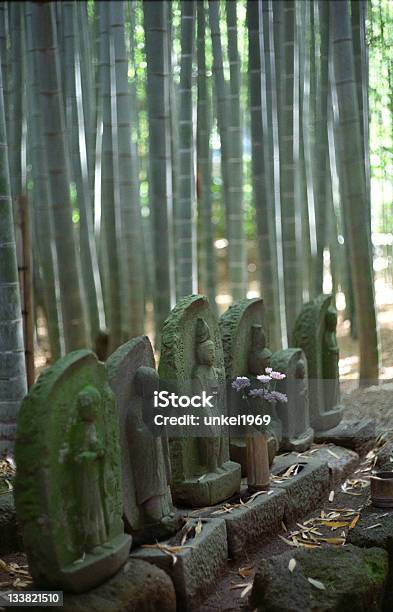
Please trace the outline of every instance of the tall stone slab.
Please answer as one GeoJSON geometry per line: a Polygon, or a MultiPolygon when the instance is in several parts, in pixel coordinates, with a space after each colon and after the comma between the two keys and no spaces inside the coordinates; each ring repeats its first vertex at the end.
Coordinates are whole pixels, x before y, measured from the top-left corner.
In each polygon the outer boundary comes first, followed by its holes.
{"type": "MultiPolygon", "coordinates": [[[[221,337],[223,345],[226,377],[229,384],[238,376],[246,376],[252,380],[252,387],[258,387],[256,376],[264,373],[266,367],[270,367],[272,354],[267,345],[263,298],[257,298],[249,299],[245,298],[238,301],[231,305],[226,312],[221,315],[219,322],[221,337]]],[[[269,462],[272,463],[275,455],[278,451],[281,440],[281,424],[277,416],[274,405],[260,399],[256,399],[251,401],[261,403],[260,410],[262,414],[270,414],[272,420],[267,432],[269,452],[269,462]]],[[[241,463],[243,476],[247,475],[246,464],[246,442],[244,437],[236,438],[232,436],[230,440],[230,453],[232,459],[241,463]]],[[[239,394],[230,389],[229,394],[229,401],[233,403],[239,402],[239,394]]]]}
{"type": "MultiPolygon", "coordinates": [[[[163,384],[180,395],[202,395],[203,391],[215,397],[213,409],[202,409],[199,416],[216,416],[226,413],[224,358],[217,319],[206,297],[201,295],[190,295],[179,300],[164,324],[161,339],[161,354],[159,368],[159,376],[163,384]]],[[[204,506],[213,505],[228,498],[240,489],[240,465],[229,460],[228,434],[219,426],[212,426],[208,436],[186,435],[170,438],[170,450],[172,470],[172,492],[175,503],[186,506],[204,506]]]]}
{"type": "Polygon", "coordinates": [[[155,360],[150,340],[145,335],[133,339],[119,347],[109,358],[106,364],[110,385],[116,397],[119,416],[122,469],[123,506],[126,531],[132,534],[134,542],[141,543],[151,541],[169,536],[176,528],[170,487],[171,471],[168,440],[164,429],[160,436],[154,435],[149,428],[153,411],[153,402],[154,392],[159,390],[159,378],[155,368],[155,360]]]}
{"type": "Polygon", "coordinates": [[[275,352],[272,357],[272,368],[286,375],[285,379],[277,382],[276,390],[287,395],[287,402],[277,402],[276,407],[277,413],[282,425],[282,439],[280,449],[284,451],[292,451],[303,452],[309,448],[313,442],[314,432],[310,424],[308,378],[307,359],[303,351],[298,348],[289,348],[275,352]]]}
{"type": "Polygon", "coordinates": [[[293,343],[303,350],[307,358],[309,382],[309,397],[311,424],[316,432],[322,432],[338,425],[342,417],[342,408],[339,404],[340,397],[339,384],[339,371],[338,366],[339,352],[336,337],[337,313],[332,301],[332,295],[322,294],[305,305],[297,319],[293,333],[293,343]]]}
{"type": "Polygon", "coordinates": [[[81,592],[96,586],[114,574],[128,558],[132,538],[124,532],[122,514],[121,472],[117,413],[115,397],[108,384],[105,367],[91,351],[79,350],[68,354],[42,373],[23,401],[18,417],[15,456],[17,467],[15,486],[15,502],[17,515],[22,527],[24,543],[31,573],[36,584],[43,587],[81,592]]]}

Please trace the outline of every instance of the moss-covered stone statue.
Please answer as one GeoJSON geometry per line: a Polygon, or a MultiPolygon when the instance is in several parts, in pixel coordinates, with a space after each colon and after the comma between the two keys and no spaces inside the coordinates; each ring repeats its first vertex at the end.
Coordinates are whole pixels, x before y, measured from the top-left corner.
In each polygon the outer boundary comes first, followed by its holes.
{"type": "Polygon", "coordinates": [[[281,450],[302,452],[310,448],[313,441],[314,432],[310,425],[307,359],[303,351],[297,348],[289,348],[275,352],[272,357],[272,365],[273,369],[285,374],[286,378],[277,382],[276,389],[287,396],[287,402],[277,402],[276,407],[277,413],[282,425],[282,433],[281,450]]]}
{"type": "Polygon", "coordinates": [[[131,540],[123,529],[119,436],[115,398],[108,384],[105,368],[91,351],[79,350],[68,354],[42,373],[23,401],[18,417],[15,456],[17,467],[15,487],[15,502],[17,515],[22,527],[24,543],[31,573],[36,584],[43,587],[81,592],[96,586],[115,573],[128,558],[131,540]]]}
{"type": "Polygon", "coordinates": [[[124,519],[126,530],[133,536],[133,540],[138,543],[152,541],[167,536],[176,529],[170,486],[171,472],[168,441],[164,429],[161,436],[154,436],[148,427],[152,421],[154,392],[159,390],[159,379],[155,367],[154,355],[149,339],[145,336],[132,339],[117,349],[109,358],[106,364],[111,387],[116,396],[119,415],[122,462],[124,519]]]}
{"type": "MultiPolygon", "coordinates": [[[[272,352],[268,349],[265,328],[264,307],[262,298],[245,299],[234,302],[220,318],[219,324],[223,346],[226,376],[229,383],[239,376],[247,376],[252,382],[252,387],[257,388],[260,384],[256,377],[265,373],[265,369],[271,365],[272,352]]],[[[272,420],[270,426],[265,430],[267,436],[270,466],[279,448],[281,440],[281,424],[277,416],[274,404],[256,398],[251,401],[260,407],[254,409],[263,414],[270,414],[272,420]]],[[[230,453],[232,459],[241,463],[243,476],[247,474],[246,442],[245,437],[238,438],[230,437],[230,453]]],[[[232,405],[231,412],[237,412],[233,404],[239,402],[239,394],[232,390],[228,392],[232,405]]]]}
{"type": "Polygon", "coordinates": [[[294,344],[302,349],[307,357],[309,382],[309,398],[311,425],[317,433],[334,428],[342,419],[342,408],[339,404],[340,399],[339,388],[339,373],[338,366],[339,352],[336,337],[337,314],[330,295],[322,294],[304,306],[296,321],[293,336],[294,344]]]}
{"type": "MultiPolygon", "coordinates": [[[[159,368],[160,379],[163,385],[170,388],[180,395],[202,395],[203,390],[208,395],[214,395],[213,408],[201,408],[196,411],[202,420],[204,416],[215,416],[226,414],[225,375],[223,354],[217,319],[206,297],[199,295],[190,295],[179,300],[164,324],[161,339],[161,354],[159,368]]],[[[193,434],[170,438],[170,450],[172,470],[172,494],[176,503],[186,506],[203,506],[212,505],[230,497],[240,489],[240,465],[229,460],[228,434],[218,425],[212,425],[199,437],[193,434]]]]}

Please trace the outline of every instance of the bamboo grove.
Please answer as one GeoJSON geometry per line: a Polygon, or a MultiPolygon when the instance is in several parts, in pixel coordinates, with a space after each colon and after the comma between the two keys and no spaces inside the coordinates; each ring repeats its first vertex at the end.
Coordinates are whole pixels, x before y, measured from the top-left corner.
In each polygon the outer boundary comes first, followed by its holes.
{"type": "MultiPolygon", "coordinates": [[[[246,296],[253,276],[266,303],[272,349],[290,343],[294,320],[303,303],[323,290],[324,258],[329,257],[333,291],[344,292],[348,319],[360,343],[360,378],[378,378],[378,340],[374,301],[371,229],[369,130],[369,53],[374,44],[373,61],[388,65],[386,102],[371,82],[372,113],[389,106],[392,94],[391,44],[391,9],[388,2],[306,0],[218,1],[94,1],[82,2],[0,2],[1,91],[0,96],[0,366],[0,398],[3,436],[12,430],[16,407],[26,390],[26,364],[28,385],[34,380],[34,359],[39,322],[44,317],[52,360],[78,347],[93,347],[101,358],[132,336],[157,330],[156,345],[159,349],[158,331],[178,297],[196,292],[205,293],[216,308],[216,297],[224,292],[234,299],[246,296]]],[[[390,171],[392,158],[381,155],[384,177],[390,171]]]]}

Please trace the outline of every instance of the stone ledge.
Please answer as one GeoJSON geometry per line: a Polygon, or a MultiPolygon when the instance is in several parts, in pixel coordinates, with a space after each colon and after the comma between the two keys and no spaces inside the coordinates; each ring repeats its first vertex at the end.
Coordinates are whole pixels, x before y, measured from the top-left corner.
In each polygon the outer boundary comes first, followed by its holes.
{"type": "MultiPolygon", "coordinates": [[[[187,540],[182,551],[176,553],[177,562],[173,565],[173,558],[163,551],[156,548],[139,548],[132,551],[131,558],[147,561],[163,569],[172,579],[175,587],[178,606],[178,610],[186,612],[196,609],[201,602],[212,589],[225,568],[228,556],[226,525],[224,520],[218,519],[204,519],[201,533],[194,538],[187,540]]],[[[195,524],[197,519],[191,519],[195,524]]],[[[165,546],[165,541],[160,543],[165,546]]],[[[171,544],[168,540],[166,544],[171,544]]]]}
{"type": "Polygon", "coordinates": [[[347,448],[356,452],[360,455],[363,455],[374,446],[376,439],[376,433],[375,420],[367,418],[359,420],[343,421],[333,428],[322,432],[315,431],[314,440],[317,443],[332,443],[347,448]]]}
{"type": "MultiPolygon", "coordinates": [[[[305,458],[311,457],[319,460],[323,462],[327,462],[330,476],[330,489],[334,489],[350,475],[356,470],[359,465],[360,461],[359,455],[353,451],[333,444],[329,444],[320,447],[310,455],[305,454],[305,458]]],[[[302,455],[297,459],[302,460],[302,455]]]]}
{"type": "Polygon", "coordinates": [[[326,496],[327,498],[330,490],[329,479],[329,469],[327,461],[322,461],[311,457],[303,458],[298,456],[298,454],[291,453],[291,454],[276,457],[272,469],[272,474],[277,475],[289,468],[292,464],[302,464],[302,470],[295,476],[283,482],[278,483],[273,481],[271,485],[272,490],[283,490],[287,493],[285,502],[284,517],[285,524],[289,525],[318,507],[326,496]]]}
{"type": "Polygon", "coordinates": [[[311,550],[294,549],[262,561],[255,577],[251,597],[252,608],[262,612],[318,612],[334,612],[351,610],[355,611],[380,612],[388,571],[388,561],[386,552],[380,548],[362,549],[349,545],[344,547],[323,547],[311,550]],[[310,578],[322,583],[325,589],[319,589],[308,580],[310,578]],[[295,559],[296,564],[292,572],[288,571],[290,559],[295,559]]]}
{"type": "MultiPolygon", "coordinates": [[[[85,593],[75,594],[64,594],[64,606],[60,609],[64,612],[154,612],[176,612],[176,595],[172,581],[164,571],[148,563],[137,560],[127,562],[113,577],[101,585],[85,593]]],[[[35,610],[43,612],[48,609],[59,610],[59,608],[51,607],[35,607],[35,610]]]]}

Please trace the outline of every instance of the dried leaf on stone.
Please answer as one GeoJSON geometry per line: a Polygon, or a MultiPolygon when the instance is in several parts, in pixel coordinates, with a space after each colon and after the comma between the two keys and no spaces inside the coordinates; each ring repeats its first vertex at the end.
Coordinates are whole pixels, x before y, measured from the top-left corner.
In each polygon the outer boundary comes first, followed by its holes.
{"type": "Polygon", "coordinates": [[[308,577],[307,579],[311,585],[320,590],[326,590],[326,589],[325,585],[321,582],[312,578],[308,577]]]}
{"type": "Polygon", "coordinates": [[[241,593],[240,597],[243,598],[251,591],[253,584],[254,583],[250,583],[246,585],[244,589],[241,593]]]}
{"type": "Polygon", "coordinates": [[[238,574],[243,578],[247,577],[253,574],[254,566],[252,565],[247,565],[249,566],[240,567],[238,570],[238,574]]]}
{"type": "Polygon", "coordinates": [[[197,537],[201,533],[203,528],[203,524],[201,518],[199,518],[198,522],[195,528],[195,537],[197,537]]]}
{"type": "Polygon", "coordinates": [[[340,456],[332,451],[331,449],[327,449],[329,454],[330,454],[337,459],[340,459],[340,456]]]}
{"type": "Polygon", "coordinates": [[[384,526],[380,523],[376,523],[378,524],[374,524],[370,526],[365,527],[365,530],[368,530],[384,526]]]}
{"type": "Polygon", "coordinates": [[[360,516],[360,514],[356,514],[358,515],[355,515],[350,524],[349,529],[353,529],[356,525],[359,520],[360,516]]]}
{"type": "Polygon", "coordinates": [[[288,565],[288,568],[291,573],[293,572],[296,566],[296,560],[293,558],[291,558],[288,565]]]}
{"type": "Polygon", "coordinates": [[[299,546],[299,542],[298,544],[297,540],[291,541],[284,537],[279,534],[278,533],[278,537],[285,543],[290,546],[295,546],[295,547],[299,546]]]}
{"type": "Polygon", "coordinates": [[[331,492],[330,490],[329,498],[329,502],[332,503],[334,499],[335,492],[333,489],[331,492]]]}
{"type": "Polygon", "coordinates": [[[333,545],[341,545],[345,544],[345,540],[346,541],[344,537],[331,537],[323,538],[325,537],[321,537],[318,539],[322,542],[324,542],[333,545]]]}

